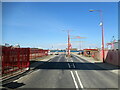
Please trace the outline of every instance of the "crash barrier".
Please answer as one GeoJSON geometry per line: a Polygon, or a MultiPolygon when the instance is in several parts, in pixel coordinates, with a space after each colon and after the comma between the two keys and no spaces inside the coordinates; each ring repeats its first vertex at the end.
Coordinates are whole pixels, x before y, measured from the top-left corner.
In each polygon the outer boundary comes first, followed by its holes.
{"type": "Polygon", "coordinates": [[[30,52],[30,60],[33,59],[40,57],[47,56],[48,54],[48,50],[38,49],[32,49],[31,47],[30,52]]]}
{"type": "Polygon", "coordinates": [[[24,69],[29,67],[29,60],[30,48],[20,48],[6,47],[3,46],[2,49],[2,58],[1,56],[2,60],[2,75],[12,74],[16,71],[21,70],[22,71],[24,69]]]}

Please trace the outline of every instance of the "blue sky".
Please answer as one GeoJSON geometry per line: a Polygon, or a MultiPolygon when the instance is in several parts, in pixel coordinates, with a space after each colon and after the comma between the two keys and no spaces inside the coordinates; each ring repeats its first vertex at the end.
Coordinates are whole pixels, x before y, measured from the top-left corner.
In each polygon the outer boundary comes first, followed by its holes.
{"type": "MultiPolygon", "coordinates": [[[[64,30],[72,30],[74,31],[70,32],[71,36],[77,36],[86,37],[86,39],[82,39],[81,41],[86,41],[82,43],[82,48],[86,48],[90,47],[92,48],[97,47],[101,47],[101,28],[99,25],[100,20],[99,13],[100,12],[90,12],[87,10],[91,9],[102,10],[103,12],[104,25],[105,35],[105,43],[111,41],[113,35],[117,40],[118,36],[118,3],[116,2],[65,2],[35,2],[37,3],[29,2],[8,2],[10,3],[5,2],[3,3],[2,4],[2,9],[3,25],[2,29],[3,29],[2,35],[3,39],[3,44],[6,43],[13,44],[11,45],[19,44],[24,47],[34,47],[49,48],[51,49],[53,45],[53,48],[66,48],[67,38],[67,34],[64,30]]],[[[80,41],[76,39],[71,39],[72,42],[73,40],[72,47],[79,47],[79,43],[73,41],[80,41]]]]}

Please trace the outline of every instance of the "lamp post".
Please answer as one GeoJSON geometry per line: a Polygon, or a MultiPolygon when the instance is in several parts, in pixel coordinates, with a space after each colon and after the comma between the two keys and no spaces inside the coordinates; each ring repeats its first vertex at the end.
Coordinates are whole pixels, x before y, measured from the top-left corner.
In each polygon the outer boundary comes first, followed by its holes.
{"type": "Polygon", "coordinates": [[[67,31],[68,37],[68,43],[67,52],[67,56],[70,57],[70,51],[71,47],[70,38],[70,31],[72,30],[64,30],[62,31],[67,31]]]}
{"type": "Polygon", "coordinates": [[[103,64],[105,62],[104,57],[104,32],[103,21],[103,17],[102,13],[103,15],[102,10],[88,10],[91,12],[96,11],[100,13],[100,24],[102,31],[102,54],[103,64]]]}
{"type": "Polygon", "coordinates": [[[68,58],[70,55],[70,38],[69,29],[68,32],[68,58]]]}

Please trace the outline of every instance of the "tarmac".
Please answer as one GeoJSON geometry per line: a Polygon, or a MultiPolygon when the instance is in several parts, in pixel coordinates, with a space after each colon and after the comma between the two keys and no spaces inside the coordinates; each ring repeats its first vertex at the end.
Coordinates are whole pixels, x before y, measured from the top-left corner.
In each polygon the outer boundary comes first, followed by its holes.
{"type": "Polygon", "coordinates": [[[88,62],[95,63],[100,63],[102,64],[98,64],[98,66],[103,68],[106,69],[107,69],[111,72],[119,75],[119,71],[120,67],[110,64],[106,63],[101,62],[103,61],[97,60],[96,60],[92,57],[87,57],[82,55],[78,55],[75,53],[72,54],[75,55],[80,58],[81,58],[86,61],[88,62]],[[118,68],[119,69],[114,69],[114,68],[118,68]]]}
{"type": "Polygon", "coordinates": [[[30,67],[29,68],[25,68],[21,73],[21,69],[20,71],[18,71],[10,76],[10,75],[5,76],[0,78],[0,89],[2,85],[10,82],[9,81],[11,82],[12,81],[15,79],[25,75],[26,73],[30,73],[34,71],[35,68],[41,64],[43,64],[43,63],[48,61],[57,56],[55,55],[48,55],[50,56],[41,57],[36,59],[30,60],[30,67]],[[41,63],[38,63],[38,61],[41,61],[41,63]],[[32,62],[32,63],[31,64],[31,62],[32,62]]]}

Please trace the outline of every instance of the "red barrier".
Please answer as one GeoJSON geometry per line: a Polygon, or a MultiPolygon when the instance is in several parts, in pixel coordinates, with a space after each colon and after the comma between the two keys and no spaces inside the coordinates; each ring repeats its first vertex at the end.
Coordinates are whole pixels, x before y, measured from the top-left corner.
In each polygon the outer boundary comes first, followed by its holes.
{"type": "Polygon", "coordinates": [[[2,74],[8,74],[15,71],[21,70],[25,68],[29,67],[29,59],[30,49],[28,48],[18,48],[6,47],[2,47],[2,74]]]}
{"type": "Polygon", "coordinates": [[[48,50],[38,49],[32,49],[31,47],[30,52],[30,59],[34,59],[40,57],[47,56],[48,54],[48,50]]]}
{"type": "Polygon", "coordinates": [[[21,71],[26,68],[28,68],[30,63],[30,59],[34,59],[40,57],[48,55],[48,50],[38,49],[22,48],[18,48],[8,47],[2,46],[2,70],[1,74],[4,75],[12,74],[16,71],[21,71]]]}

